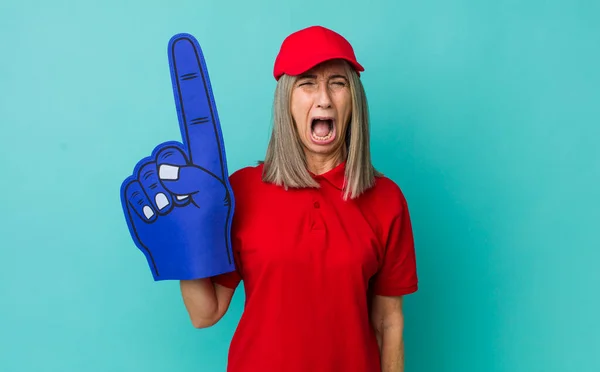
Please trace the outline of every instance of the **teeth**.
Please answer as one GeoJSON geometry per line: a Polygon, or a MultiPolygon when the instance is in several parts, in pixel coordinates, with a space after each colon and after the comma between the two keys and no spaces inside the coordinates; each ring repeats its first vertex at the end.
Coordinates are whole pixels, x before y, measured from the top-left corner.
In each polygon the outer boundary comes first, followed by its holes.
{"type": "Polygon", "coordinates": [[[314,133],[312,133],[313,138],[317,139],[318,140],[326,140],[332,137],[333,131],[330,131],[328,135],[323,137],[319,136],[318,136],[314,133]]]}

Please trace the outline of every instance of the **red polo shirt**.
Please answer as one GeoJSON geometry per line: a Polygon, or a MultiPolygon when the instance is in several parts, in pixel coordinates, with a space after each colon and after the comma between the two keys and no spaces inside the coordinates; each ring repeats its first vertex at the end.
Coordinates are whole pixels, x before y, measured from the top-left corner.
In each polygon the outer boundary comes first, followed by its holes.
{"type": "Polygon", "coordinates": [[[244,168],[232,174],[230,178],[236,201],[232,238],[237,268],[236,272],[215,277],[214,281],[234,289],[243,279],[246,296],[245,308],[231,343],[228,361],[228,372],[380,372],[379,349],[369,319],[368,301],[371,294],[394,296],[404,295],[417,291],[417,279],[412,230],[406,201],[399,187],[387,177],[377,178],[376,185],[356,200],[343,201],[344,163],[325,174],[315,177],[322,186],[318,189],[289,189],[261,182],[262,165],[244,168]]]}

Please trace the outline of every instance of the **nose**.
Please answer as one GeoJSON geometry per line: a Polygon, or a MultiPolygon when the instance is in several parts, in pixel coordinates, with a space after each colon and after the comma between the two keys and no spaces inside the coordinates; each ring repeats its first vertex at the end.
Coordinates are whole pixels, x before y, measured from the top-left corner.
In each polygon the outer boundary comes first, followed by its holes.
{"type": "Polygon", "coordinates": [[[317,93],[316,99],[316,103],[318,108],[330,108],[332,104],[332,101],[330,95],[327,82],[322,84],[319,84],[319,87],[317,93]]]}

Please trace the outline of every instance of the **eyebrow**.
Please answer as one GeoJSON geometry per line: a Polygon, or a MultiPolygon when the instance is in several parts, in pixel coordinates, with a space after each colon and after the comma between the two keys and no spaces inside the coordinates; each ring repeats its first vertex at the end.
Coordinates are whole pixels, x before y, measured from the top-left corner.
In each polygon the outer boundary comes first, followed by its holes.
{"type": "MultiPolygon", "coordinates": [[[[298,80],[305,79],[316,79],[317,77],[317,75],[311,74],[303,74],[298,77],[298,80]]],[[[347,80],[348,80],[346,76],[338,74],[333,75],[329,76],[329,79],[341,78],[347,80]]]]}

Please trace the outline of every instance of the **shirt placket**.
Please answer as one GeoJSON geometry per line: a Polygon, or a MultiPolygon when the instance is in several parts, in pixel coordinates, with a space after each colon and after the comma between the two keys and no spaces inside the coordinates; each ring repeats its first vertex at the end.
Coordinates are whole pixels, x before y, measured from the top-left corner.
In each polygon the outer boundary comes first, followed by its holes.
{"type": "Polygon", "coordinates": [[[317,191],[314,191],[311,196],[309,234],[312,248],[321,250],[326,249],[326,245],[327,227],[323,212],[324,205],[321,193],[317,191]]]}

